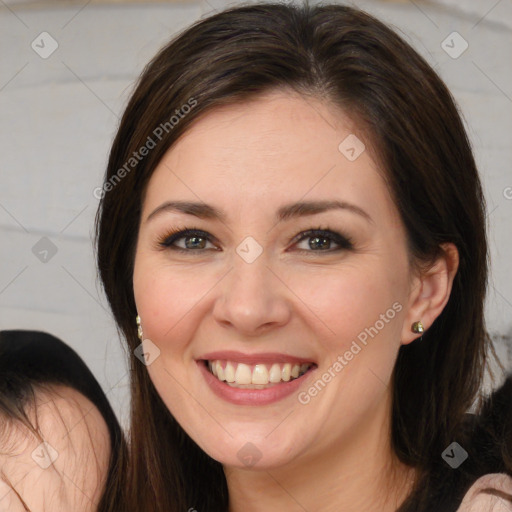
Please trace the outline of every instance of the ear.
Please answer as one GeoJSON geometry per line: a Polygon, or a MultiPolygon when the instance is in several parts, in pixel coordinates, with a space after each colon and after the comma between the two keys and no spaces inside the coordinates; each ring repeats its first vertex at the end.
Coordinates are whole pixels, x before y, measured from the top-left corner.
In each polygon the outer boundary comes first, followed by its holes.
{"type": "Polygon", "coordinates": [[[411,327],[414,322],[421,321],[425,331],[432,325],[437,317],[441,314],[449,299],[452,288],[453,281],[459,265],[459,255],[456,246],[452,243],[441,244],[442,252],[432,266],[416,275],[413,280],[409,297],[409,307],[404,322],[401,339],[403,344],[408,344],[422,335],[411,331],[411,327]]]}

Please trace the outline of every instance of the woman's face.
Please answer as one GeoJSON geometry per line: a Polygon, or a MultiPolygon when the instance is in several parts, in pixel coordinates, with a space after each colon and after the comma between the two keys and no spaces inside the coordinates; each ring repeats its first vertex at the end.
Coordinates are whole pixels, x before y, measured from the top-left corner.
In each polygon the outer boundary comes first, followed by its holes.
{"type": "Polygon", "coordinates": [[[273,92],[251,102],[217,109],[205,115],[167,152],[150,179],[144,201],[134,269],[134,294],[144,333],[149,375],[167,407],[188,434],[209,455],[228,466],[276,467],[312,457],[324,456],[363,433],[386,431],[391,399],[390,380],[398,349],[408,335],[410,294],[415,282],[409,267],[404,228],[375,161],[361,145],[364,135],[354,138],[355,126],[334,106],[291,93],[273,92]],[[205,233],[185,233],[172,240],[169,233],[192,228],[205,233]],[[175,207],[174,202],[195,203],[175,207]]]}

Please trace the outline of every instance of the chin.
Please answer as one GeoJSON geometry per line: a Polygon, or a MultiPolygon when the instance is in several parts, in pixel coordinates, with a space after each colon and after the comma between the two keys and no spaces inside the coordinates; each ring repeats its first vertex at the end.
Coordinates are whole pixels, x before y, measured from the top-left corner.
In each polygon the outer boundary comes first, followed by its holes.
{"type": "Polygon", "coordinates": [[[271,469],[287,465],[295,459],[305,448],[306,441],[303,434],[293,435],[284,429],[280,436],[269,434],[268,428],[264,434],[249,436],[247,432],[242,435],[230,437],[226,432],[222,440],[216,439],[209,439],[198,442],[199,446],[211,457],[227,467],[234,467],[242,469],[271,469]]]}

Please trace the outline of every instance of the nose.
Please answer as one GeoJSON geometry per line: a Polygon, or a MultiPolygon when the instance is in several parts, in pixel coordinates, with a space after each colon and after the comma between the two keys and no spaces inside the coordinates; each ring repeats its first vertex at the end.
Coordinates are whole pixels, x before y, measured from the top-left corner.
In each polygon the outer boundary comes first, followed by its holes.
{"type": "Polygon", "coordinates": [[[230,328],[247,337],[256,336],[278,327],[285,325],[291,317],[291,294],[276,271],[270,268],[266,259],[261,256],[250,264],[236,256],[233,262],[233,268],[223,280],[218,290],[219,294],[215,302],[213,313],[215,320],[225,328],[230,328]]]}

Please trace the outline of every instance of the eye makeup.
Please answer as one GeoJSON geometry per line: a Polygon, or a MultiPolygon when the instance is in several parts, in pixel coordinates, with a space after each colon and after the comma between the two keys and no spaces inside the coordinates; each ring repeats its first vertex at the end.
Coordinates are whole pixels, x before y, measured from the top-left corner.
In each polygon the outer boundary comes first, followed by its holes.
{"type": "MultiPolygon", "coordinates": [[[[179,227],[166,232],[157,241],[157,248],[161,250],[170,250],[185,253],[202,253],[207,250],[220,250],[218,247],[210,248],[205,247],[206,243],[215,244],[216,240],[210,233],[195,227],[179,227]],[[183,239],[193,239],[205,242],[192,247],[179,247],[175,243],[183,239]]],[[[322,253],[329,253],[353,249],[354,245],[350,237],[331,229],[319,227],[300,232],[289,242],[295,245],[307,239],[314,239],[317,241],[327,241],[329,246],[327,250],[321,249],[320,250],[314,249],[309,250],[303,249],[295,249],[301,252],[322,253]],[[334,249],[330,247],[332,243],[336,244],[338,247],[334,249]]]]}

